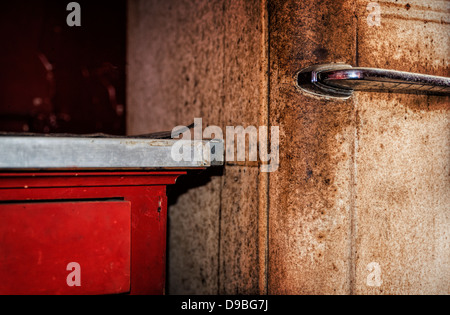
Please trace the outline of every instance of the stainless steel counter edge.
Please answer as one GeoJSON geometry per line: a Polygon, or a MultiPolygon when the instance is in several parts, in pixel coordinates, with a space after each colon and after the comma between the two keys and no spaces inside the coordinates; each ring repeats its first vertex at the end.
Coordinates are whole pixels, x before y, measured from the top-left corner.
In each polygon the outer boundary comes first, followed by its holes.
{"type": "Polygon", "coordinates": [[[39,137],[4,136],[0,138],[0,170],[15,169],[99,169],[103,168],[112,169],[116,168],[123,169],[137,169],[142,168],[159,169],[181,169],[202,168],[223,165],[224,157],[224,140],[169,140],[114,138],[39,137]]]}

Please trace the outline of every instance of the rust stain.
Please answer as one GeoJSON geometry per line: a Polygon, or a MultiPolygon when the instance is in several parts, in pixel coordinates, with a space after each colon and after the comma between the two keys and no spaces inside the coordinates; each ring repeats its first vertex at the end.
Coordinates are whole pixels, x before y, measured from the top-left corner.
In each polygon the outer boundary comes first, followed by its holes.
{"type": "Polygon", "coordinates": [[[417,4],[412,5],[409,3],[406,4],[402,3],[390,2],[382,1],[378,1],[379,4],[383,7],[388,7],[392,8],[405,9],[408,11],[411,9],[416,10],[433,12],[449,14],[449,10],[445,9],[432,8],[431,6],[427,6],[415,5],[417,4]]]}
{"type": "Polygon", "coordinates": [[[333,276],[335,268],[347,270],[347,254],[346,225],[332,223],[344,220],[345,215],[335,203],[336,197],[343,192],[339,186],[337,175],[339,163],[347,163],[349,156],[341,151],[343,143],[336,140],[337,136],[353,125],[353,108],[352,101],[339,102],[313,98],[298,92],[290,80],[299,69],[318,63],[333,62],[354,63],[356,30],[354,1],[339,0],[340,1],[269,1],[269,13],[271,76],[270,113],[271,125],[280,125],[280,167],[278,172],[270,175],[269,252],[269,294],[303,294],[348,292],[345,274],[333,276]]]}
{"type": "MultiPolygon", "coordinates": [[[[444,218],[448,205],[448,172],[443,172],[448,166],[448,112],[450,108],[449,98],[440,96],[409,95],[374,93],[358,93],[356,97],[358,104],[358,152],[358,214],[356,220],[359,232],[355,245],[355,292],[361,294],[416,294],[437,292],[448,293],[448,282],[442,281],[434,275],[448,275],[448,258],[442,256],[436,248],[445,247],[439,239],[446,228],[445,218],[442,222],[435,221],[435,217],[444,218]],[[366,283],[367,272],[366,267],[371,262],[381,263],[383,284],[380,288],[368,287],[366,283]]],[[[448,59],[448,42],[442,39],[448,36],[448,11],[444,2],[423,2],[437,5],[432,9],[418,6],[411,2],[391,3],[379,2],[382,7],[398,7],[397,13],[393,10],[383,15],[381,28],[369,28],[364,19],[366,13],[361,0],[359,31],[360,66],[391,69],[432,75],[449,76],[448,59]],[[430,15],[428,11],[444,13],[430,15]]]]}
{"type": "Polygon", "coordinates": [[[382,14],[382,18],[397,20],[406,21],[422,22],[426,24],[429,23],[433,23],[445,25],[450,25],[450,22],[442,20],[438,20],[426,19],[411,17],[403,15],[397,14],[382,14]]]}

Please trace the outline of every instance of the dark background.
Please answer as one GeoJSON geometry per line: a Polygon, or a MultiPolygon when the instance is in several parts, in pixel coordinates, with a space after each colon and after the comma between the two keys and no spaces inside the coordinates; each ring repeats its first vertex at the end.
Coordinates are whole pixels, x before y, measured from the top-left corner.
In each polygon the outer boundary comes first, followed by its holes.
{"type": "Polygon", "coordinates": [[[107,1],[103,0],[77,0],[81,7],[81,27],[69,27],[65,21],[70,12],[65,9],[71,1],[27,0],[3,1],[0,11],[0,131],[48,133],[74,133],[78,134],[100,132],[120,135],[125,134],[125,96],[126,32],[126,0],[107,1]]]}

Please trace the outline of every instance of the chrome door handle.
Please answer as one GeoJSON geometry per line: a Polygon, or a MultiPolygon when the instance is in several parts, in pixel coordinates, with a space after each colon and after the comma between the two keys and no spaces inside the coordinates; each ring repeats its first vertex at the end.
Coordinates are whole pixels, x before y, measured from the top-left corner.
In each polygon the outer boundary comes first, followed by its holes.
{"type": "Polygon", "coordinates": [[[314,66],[301,70],[296,76],[298,87],[305,92],[319,96],[344,99],[348,99],[352,96],[354,91],[367,91],[388,92],[439,95],[450,96],[450,78],[396,71],[368,68],[355,68],[349,65],[343,64],[327,64],[314,66]]]}

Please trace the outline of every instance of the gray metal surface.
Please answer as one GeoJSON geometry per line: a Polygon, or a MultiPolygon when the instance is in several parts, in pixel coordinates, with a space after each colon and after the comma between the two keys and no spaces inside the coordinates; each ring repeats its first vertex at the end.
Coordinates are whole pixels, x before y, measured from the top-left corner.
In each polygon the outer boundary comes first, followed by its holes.
{"type": "Polygon", "coordinates": [[[326,65],[313,66],[303,70],[298,73],[297,80],[299,88],[309,93],[321,96],[346,99],[352,96],[354,91],[368,91],[421,94],[438,95],[450,95],[450,78],[411,73],[398,71],[368,68],[353,68],[352,66],[341,64],[324,64],[326,65]]]}
{"type": "Polygon", "coordinates": [[[70,137],[36,137],[0,136],[0,169],[128,169],[179,169],[202,168],[223,164],[224,145],[222,140],[188,141],[147,139],[70,137]],[[174,156],[174,152],[181,152],[190,157],[183,160],[174,156]]]}

